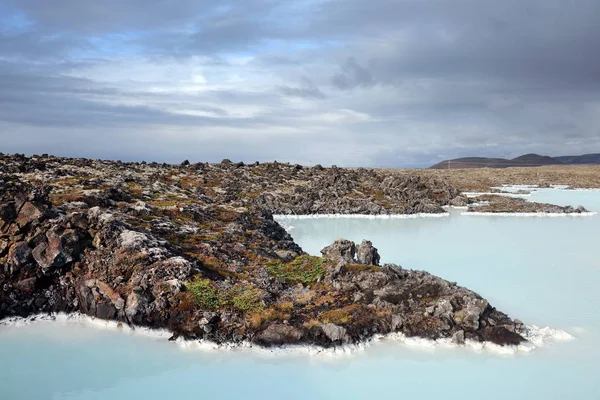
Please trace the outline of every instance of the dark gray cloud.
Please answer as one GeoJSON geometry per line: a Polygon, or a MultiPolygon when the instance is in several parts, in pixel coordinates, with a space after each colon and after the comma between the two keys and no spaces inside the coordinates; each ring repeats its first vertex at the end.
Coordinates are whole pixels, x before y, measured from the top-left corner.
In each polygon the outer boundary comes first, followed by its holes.
{"type": "Polygon", "coordinates": [[[480,1],[472,0],[331,0],[321,1],[229,0],[218,2],[181,0],[159,1],[5,0],[0,6],[0,147],[26,152],[43,147],[65,149],[69,140],[79,140],[80,145],[72,149],[86,155],[179,159],[193,147],[205,149],[197,155],[246,159],[276,158],[327,164],[409,166],[433,163],[442,156],[473,155],[514,156],[524,152],[573,153],[600,151],[600,53],[596,51],[600,28],[600,3],[595,0],[581,0],[567,5],[561,0],[480,1]],[[102,145],[89,138],[111,137],[111,145],[102,145]],[[324,144],[340,148],[333,152],[324,150],[324,144]],[[28,140],[14,140],[16,131],[28,140]]]}
{"type": "Polygon", "coordinates": [[[332,80],[333,85],[342,90],[348,90],[360,87],[367,87],[371,86],[375,83],[372,74],[358,63],[355,58],[348,58],[341,66],[341,71],[336,73],[333,77],[332,80]]]}
{"type": "Polygon", "coordinates": [[[296,87],[284,85],[279,87],[280,92],[286,96],[303,98],[310,99],[325,99],[326,95],[309,79],[304,76],[300,85],[296,87]]]}

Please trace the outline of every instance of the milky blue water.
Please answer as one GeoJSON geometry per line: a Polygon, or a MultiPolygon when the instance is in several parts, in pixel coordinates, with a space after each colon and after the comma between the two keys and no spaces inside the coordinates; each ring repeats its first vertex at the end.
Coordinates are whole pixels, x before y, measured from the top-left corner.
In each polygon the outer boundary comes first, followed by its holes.
{"type": "MultiPolygon", "coordinates": [[[[550,344],[528,353],[502,355],[463,348],[418,349],[390,340],[375,344],[361,352],[339,356],[292,354],[271,354],[247,350],[213,351],[183,348],[176,343],[124,331],[100,329],[81,324],[44,322],[18,326],[0,327],[0,399],[163,399],[167,398],[324,399],[431,398],[464,399],[479,397],[490,399],[583,399],[600,398],[597,382],[600,377],[600,289],[599,216],[546,218],[469,216],[460,215],[465,210],[450,210],[450,217],[409,219],[329,219],[281,220],[292,227],[291,234],[306,251],[315,254],[338,237],[359,241],[367,237],[378,247],[384,262],[395,262],[407,268],[424,269],[477,291],[495,306],[526,323],[563,329],[575,336],[575,340],[550,344]]],[[[534,192],[528,199],[561,204],[582,205],[591,210],[600,211],[600,192],[546,189],[534,192]]]]}

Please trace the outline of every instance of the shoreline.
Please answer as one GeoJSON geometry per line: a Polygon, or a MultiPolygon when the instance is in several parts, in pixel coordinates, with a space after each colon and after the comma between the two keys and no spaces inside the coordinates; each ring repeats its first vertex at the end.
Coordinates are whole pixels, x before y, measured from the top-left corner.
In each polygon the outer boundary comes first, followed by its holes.
{"type": "Polygon", "coordinates": [[[337,218],[360,219],[404,219],[427,218],[441,218],[451,216],[447,211],[442,213],[426,213],[404,214],[341,214],[343,213],[335,214],[273,214],[273,219],[292,219],[296,220],[301,219],[330,219],[337,218]]]}
{"type": "MultiPolygon", "coordinates": [[[[518,345],[498,345],[491,342],[480,342],[467,339],[464,344],[456,344],[449,338],[433,340],[419,337],[409,337],[401,333],[378,334],[361,343],[355,344],[347,344],[331,347],[304,344],[298,345],[283,345],[271,347],[266,347],[246,341],[238,343],[225,343],[221,344],[206,340],[188,340],[180,337],[172,341],[182,350],[218,351],[243,351],[252,352],[260,355],[287,356],[299,355],[304,356],[322,356],[337,357],[361,354],[372,346],[385,343],[395,343],[410,349],[416,349],[420,351],[434,351],[438,349],[462,349],[472,351],[478,354],[484,353],[499,356],[515,356],[519,354],[528,354],[539,348],[578,339],[564,330],[527,324],[525,338],[528,341],[518,345]]],[[[41,313],[25,317],[9,317],[0,320],[0,337],[5,329],[17,329],[40,323],[52,323],[67,326],[74,324],[88,328],[118,332],[130,335],[137,335],[157,340],[171,341],[173,334],[170,330],[136,326],[131,326],[116,321],[97,318],[79,313],[41,313]]]]}
{"type": "Polygon", "coordinates": [[[530,212],[482,212],[468,211],[466,212],[461,212],[461,216],[483,216],[492,217],[496,216],[505,217],[539,217],[543,218],[564,217],[589,217],[593,216],[597,214],[597,212],[566,213],[530,212]]]}

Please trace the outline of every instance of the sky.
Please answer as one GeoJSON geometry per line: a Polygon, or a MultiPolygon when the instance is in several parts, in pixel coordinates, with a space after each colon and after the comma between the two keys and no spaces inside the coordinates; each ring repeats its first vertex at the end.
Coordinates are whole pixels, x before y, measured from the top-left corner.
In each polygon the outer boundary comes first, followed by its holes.
{"type": "Polygon", "coordinates": [[[165,162],[234,160],[247,162],[275,160],[312,165],[418,167],[461,156],[513,157],[530,152],[551,155],[571,155],[600,152],[600,0],[303,0],[220,0],[0,0],[0,152],[165,162]]]}

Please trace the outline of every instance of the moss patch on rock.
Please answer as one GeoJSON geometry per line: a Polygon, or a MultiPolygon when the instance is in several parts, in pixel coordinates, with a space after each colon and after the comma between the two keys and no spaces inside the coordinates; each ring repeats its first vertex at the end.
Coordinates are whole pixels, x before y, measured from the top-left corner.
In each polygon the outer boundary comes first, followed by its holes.
{"type": "Polygon", "coordinates": [[[289,284],[296,284],[301,283],[304,285],[309,286],[319,281],[326,273],[324,266],[325,261],[323,258],[309,255],[303,255],[288,263],[285,263],[281,261],[273,261],[269,262],[267,267],[270,275],[274,277],[284,279],[289,284]]]}

